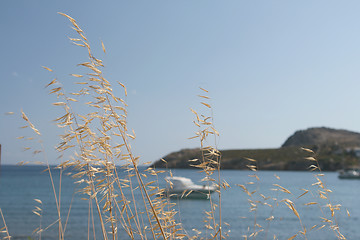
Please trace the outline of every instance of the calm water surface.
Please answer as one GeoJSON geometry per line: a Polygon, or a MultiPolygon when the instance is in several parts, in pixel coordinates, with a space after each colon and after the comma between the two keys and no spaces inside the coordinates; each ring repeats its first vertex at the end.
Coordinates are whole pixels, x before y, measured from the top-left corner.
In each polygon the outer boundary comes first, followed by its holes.
{"type": "MultiPolygon", "coordinates": [[[[244,239],[242,235],[249,235],[253,230],[255,223],[261,225],[265,230],[259,233],[256,239],[274,239],[274,235],[279,239],[286,239],[294,235],[302,229],[297,217],[281,200],[287,198],[293,201],[300,215],[303,224],[309,232],[307,235],[308,239],[337,239],[333,232],[327,226],[319,230],[316,229],[324,224],[320,217],[330,216],[327,208],[321,213],[319,206],[324,206],[328,203],[318,198],[317,186],[313,184],[317,181],[313,173],[307,172],[261,171],[257,173],[259,180],[252,176],[254,173],[249,171],[229,170],[222,170],[221,177],[232,187],[222,192],[222,201],[221,199],[223,228],[229,235],[226,239],[244,239]],[[255,211],[250,211],[249,197],[238,185],[240,184],[246,185],[249,191],[256,191],[264,196],[254,193],[251,201],[258,201],[255,211]],[[277,184],[289,190],[291,194],[273,190],[280,188],[273,184],[277,184]],[[303,204],[316,201],[320,204],[307,206],[303,204]],[[298,198],[305,190],[311,190],[305,195],[298,198]],[[274,215],[273,221],[265,220],[274,215]],[[309,231],[314,225],[318,225],[313,230],[309,231]]],[[[44,167],[34,166],[2,166],[0,180],[0,206],[4,214],[10,233],[14,239],[26,239],[30,236],[36,238],[33,232],[40,225],[40,218],[31,212],[39,204],[32,199],[41,199],[43,203],[41,207],[43,211],[42,226],[49,226],[57,220],[57,213],[53,193],[48,174],[42,171],[44,167]]],[[[337,173],[329,172],[323,177],[328,188],[332,190],[330,197],[332,204],[341,204],[341,210],[337,212],[336,220],[343,234],[349,239],[360,239],[360,231],[359,224],[360,212],[359,203],[360,195],[359,190],[360,180],[341,180],[337,178],[337,173]],[[349,218],[346,209],[351,213],[349,218]]],[[[87,239],[88,213],[88,205],[86,201],[81,200],[82,195],[77,193],[78,187],[70,177],[64,176],[62,182],[62,194],[61,201],[62,205],[63,219],[67,217],[67,209],[72,201],[72,206],[66,230],[65,239],[87,239]]],[[[181,212],[176,216],[190,235],[194,234],[194,228],[206,234],[204,224],[204,212],[209,210],[209,200],[184,199],[184,200],[171,200],[177,203],[176,208],[181,212]]],[[[173,169],[173,175],[189,177],[196,183],[204,176],[196,170],[173,169]]],[[[57,239],[57,225],[55,224],[47,229],[42,235],[42,239],[57,239]]],[[[58,180],[59,172],[54,172],[55,185],[58,186],[58,180]]],[[[119,239],[128,239],[124,232],[119,232],[119,239]]],[[[161,180],[165,174],[160,177],[160,185],[164,185],[165,181],[161,180]]],[[[214,202],[219,204],[219,200],[214,196],[214,202]]],[[[304,239],[302,236],[294,239],[304,239]]],[[[100,234],[100,229],[95,230],[100,234]]],[[[100,235],[96,237],[101,240],[100,235]]]]}

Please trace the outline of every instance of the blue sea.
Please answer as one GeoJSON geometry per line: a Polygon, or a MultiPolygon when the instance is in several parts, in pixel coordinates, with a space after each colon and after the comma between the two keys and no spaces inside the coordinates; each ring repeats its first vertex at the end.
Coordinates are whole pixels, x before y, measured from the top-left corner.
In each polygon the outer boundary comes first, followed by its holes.
{"type": "MultiPolygon", "coordinates": [[[[239,170],[222,170],[221,179],[225,180],[230,187],[222,191],[221,203],[217,196],[213,195],[213,202],[221,206],[223,232],[227,234],[227,239],[245,239],[245,235],[250,239],[285,239],[290,238],[305,227],[307,231],[306,235],[307,239],[337,239],[336,235],[330,228],[328,223],[324,222],[324,218],[330,218],[340,227],[340,232],[348,239],[360,239],[360,209],[359,205],[360,193],[360,180],[339,180],[336,172],[326,172],[324,177],[320,177],[326,184],[330,200],[332,205],[341,204],[340,210],[335,210],[335,218],[331,218],[331,212],[325,206],[330,202],[319,197],[317,180],[312,172],[274,171],[258,171],[254,177],[254,172],[239,170]],[[301,222],[291,209],[281,200],[290,199],[300,216],[301,222]],[[254,192],[251,197],[238,185],[245,185],[250,192],[254,192]],[[256,236],[248,237],[252,232],[262,229],[256,236]],[[288,189],[288,193],[281,191],[281,187],[288,189]],[[318,204],[308,204],[316,201],[318,204]],[[300,196],[308,190],[305,195],[300,196]]],[[[53,191],[49,175],[42,166],[2,166],[0,176],[0,207],[3,213],[9,232],[13,239],[39,239],[39,235],[32,232],[41,225],[43,229],[48,228],[41,235],[41,239],[58,239],[57,213],[53,191]],[[36,206],[42,208],[42,218],[33,213],[36,206]],[[34,199],[40,199],[42,204],[37,203],[34,199]]],[[[65,239],[88,239],[88,221],[89,207],[87,201],[81,200],[85,196],[78,192],[79,188],[78,184],[74,184],[75,180],[63,173],[61,184],[61,209],[63,222],[68,218],[65,234],[65,239]],[[71,210],[68,215],[68,209],[71,204],[71,210]]],[[[179,213],[175,216],[190,236],[195,235],[195,231],[201,231],[205,239],[211,238],[204,226],[205,211],[209,211],[210,204],[209,200],[197,199],[172,199],[179,213]]],[[[172,174],[176,176],[190,177],[194,182],[198,182],[205,176],[197,170],[181,169],[172,169],[172,174]]],[[[53,170],[55,188],[59,190],[59,170],[53,170]]],[[[91,234],[89,239],[102,239],[100,229],[95,229],[95,237],[91,234]]],[[[165,186],[164,178],[168,173],[162,173],[159,177],[159,186],[165,186]]],[[[117,239],[129,239],[125,232],[119,231],[117,239]]],[[[305,239],[303,235],[299,234],[293,239],[305,239]]],[[[150,176],[144,180],[152,181],[150,176]]],[[[0,228],[4,226],[0,219],[0,228]]],[[[141,198],[136,193],[135,198],[141,198]]]]}

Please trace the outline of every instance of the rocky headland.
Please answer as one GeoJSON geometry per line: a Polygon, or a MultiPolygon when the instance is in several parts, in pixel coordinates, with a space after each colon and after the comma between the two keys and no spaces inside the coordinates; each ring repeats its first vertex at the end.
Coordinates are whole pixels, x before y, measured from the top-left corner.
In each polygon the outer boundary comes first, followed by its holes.
{"type": "MultiPolygon", "coordinates": [[[[323,171],[335,171],[347,167],[359,165],[360,157],[360,133],[323,127],[312,128],[297,131],[286,140],[280,148],[272,149],[243,149],[221,150],[221,169],[248,169],[247,166],[249,163],[248,158],[255,159],[259,170],[308,170],[309,162],[304,159],[312,154],[301,149],[302,147],[311,149],[316,153],[316,157],[319,162],[320,166],[323,171]]],[[[158,168],[192,168],[189,160],[201,158],[201,149],[181,149],[183,150],[171,153],[162,158],[166,161],[158,160],[152,166],[158,168]]]]}

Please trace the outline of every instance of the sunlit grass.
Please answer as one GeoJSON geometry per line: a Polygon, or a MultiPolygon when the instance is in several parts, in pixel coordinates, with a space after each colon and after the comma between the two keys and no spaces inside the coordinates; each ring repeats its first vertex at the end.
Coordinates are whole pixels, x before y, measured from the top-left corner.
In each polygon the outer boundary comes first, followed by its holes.
{"type": "MultiPolygon", "coordinates": [[[[288,189],[277,182],[273,184],[273,191],[288,196],[284,198],[263,195],[256,186],[261,182],[257,174],[258,164],[256,159],[246,158],[245,165],[254,172],[250,177],[253,181],[246,183],[240,183],[236,186],[231,186],[221,177],[221,153],[217,147],[218,132],[213,123],[212,108],[208,91],[202,88],[199,96],[202,110],[192,110],[194,115],[195,135],[191,138],[199,140],[201,156],[197,159],[189,159],[192,166],[198,168],[207,184],[216,184],[218,188],[214,195],[209,194],[210,208],[204,212],[204,222],[207,232],[193,231],[196,235],[191,235],[178,220],[176,206],[166,197],[165,189],[160,188],[159,175],[165,171],[149,168],[143,172],[139,170],[139,157],[135,156],[131,147],[131,141],[136,139],[135,131],[129,129],[127,119],[126,86],[118,81],[114,87],[103,75],[104,67],[103,61],[95,57],[84,32],[75,20],[66,14],[59,13],[70,21],[76,36],[69,39],[73,44],[84,49],[87,57],[85,61],[78,64],[79,72],[71,74],[77,90],[69,93],[57,78],[55,71],[48,67],[43,68],[55,75],[46,86],[55,98],[54,107],[61,108],[62,114],[54,119],[58,127],[64,131],[56,148],[60,153],[58,168],[60,172],[59,186],[55,186],[51,167],[47,164],[57,211],[57,219],[52,225],[58,225],[58,240],[65,239],[69,216],[72,206],[65,210],[61,208],[61,180],[63,172],[70,168],[72,169],[72,176],[82,187],[80,191],[84,203],[88,208],[88,224],[87,239],[96,239],[95,222],[100,223],[101,239],[223,239],[229,236],[224,230],[224,225],[231,227],[231,223],[224,223],[222,214],[222,192],[231,187],[236,187],[248,195],[249,209],[254,217],[252,221],[246,220],[250,229],[240,237],[246,239],[256,239],[260,233],[267,233],[275,217],[276,209],[281,205],[286,206],[299,222],[299,227],[288,239],[302,238],[308,239],[308,232],[328,226],[333,232],[337,239],[346,239],[341,233],[335,214],[341,207],[331,202],[329,194],[331,190],[326,186],[320,166],[314,152],[305,148],[301,150],[308,155],[303,161],[308,163],[309,169],[314,172],[314,184],[316,191],[303,188],[303,194],[296,196],[288,189]],[[321,208],[320,225],[308,226],[304,223],[296,205],[297,199],[311,193],[314,200],[306,203],[305,206],[321,208]],[[260,226],[257,213],[260,205],[269,207],[271,214],[265,220],[267,224],[260,226]],[[117,171],[119,164],[126,173],[125,177],[117,171]]],[[[36,238],[41,239],[42,233],[50,227],[42,224],[42,203],[40,199],[35,199],[34,213],[40,218],[39,226],[34,232],[36,238]]],[[[26,124],[34,133],[33,140],[41,139],[42,134],[23,111],[22,117],[26,124]]],[[[11,229],[7,228],[6,222],[2,215],[4,227],[0,230],[5,234],[4,239],[10,239],[11,229]]],[[[35,150],[34,154],[44,153],[44,163],[47,161],[43,145],[39,150],[35,150]]],[[[105,45],[101,41],[101,48],[105,54],[105,45]]]]}

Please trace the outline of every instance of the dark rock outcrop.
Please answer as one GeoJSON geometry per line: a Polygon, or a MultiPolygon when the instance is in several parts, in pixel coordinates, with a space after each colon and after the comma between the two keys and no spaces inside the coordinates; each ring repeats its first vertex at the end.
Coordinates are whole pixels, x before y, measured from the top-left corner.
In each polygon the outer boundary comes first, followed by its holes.
{"type": "Polygon", "coordinates": [[[327,146],[331,145],[335,146],[337,145],[343,147],[356,147],[360,146],[360,134],[355,132],[344,130],[333,129],[324,127],[318,128],[310,128],[305,130],[301,130],[297,131],[285,141],[282,147],[295,146],[322,146],[326,145],[327,146]]]}

